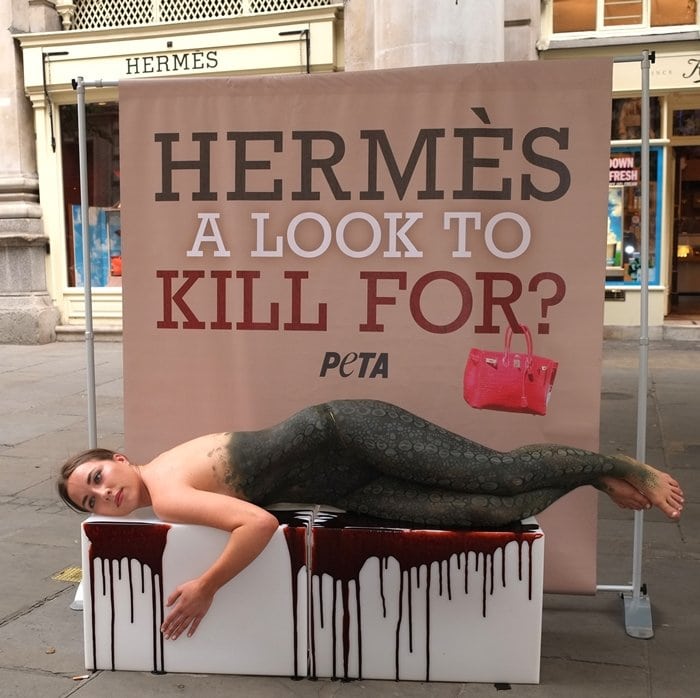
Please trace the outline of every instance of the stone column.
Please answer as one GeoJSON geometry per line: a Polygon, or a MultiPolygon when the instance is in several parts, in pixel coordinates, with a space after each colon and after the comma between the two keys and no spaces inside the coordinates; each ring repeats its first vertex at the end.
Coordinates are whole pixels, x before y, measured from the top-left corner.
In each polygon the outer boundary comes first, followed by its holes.
{"type": "Polygon", "coordinates": [[[504,0],[347,0],[344,13],[345,37],[345,69],[349,71],[429,65],[504,61],[504,0]]]}
{"type": "Polygon", "coordinates": [[[35,153],[32,109],[24,93],[21,52],[12,35],[30,30],[30,0],[3,0],[0,4],[0,65],[4,66],[0,74],[0,342],[22,344],[46,343],[55,340],[59,313],[49,297],[46,280],[46,260],[48,239],[44,233],[41,208],[38,201],[38,179],[35,153]]]}

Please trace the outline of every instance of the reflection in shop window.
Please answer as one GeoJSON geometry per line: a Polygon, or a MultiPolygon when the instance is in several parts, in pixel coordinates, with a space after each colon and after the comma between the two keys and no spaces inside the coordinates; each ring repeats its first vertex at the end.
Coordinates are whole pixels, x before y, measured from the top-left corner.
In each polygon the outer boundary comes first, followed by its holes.
{"type": "MultiPolygon", "coordinates": [[[[639,148],[612,149],[610,158],[608,204],[608,218],[606,242],[606,282],[639,284],[642,230],[641,225],[641,154],[639,148]]],[[[661,216],[660,204],[657,196],[661,174],[661,148],[650,148],[649,225],[649,284],[659,284],[659,273],[657,261],[659,253],[658,233],[661,216]]]]}
{"type": "Polygon", "coordinates": [[[83,235],[88,234],[90,238],[90,249],[91,283],[92,287],[121,286],[121,243],[118,103],[113,103],[86,105],[87,174],[88,186],[88,222],[82,221],[80,182],[77,107],[73,105],[64,105],[60,107],[66,249],[68,263],[67,276],[69,286],[82,287],[85,281],[85,262],[83,258],[83,235]]]}
{"type": "MultiPolygon", "coordinates": [[[[611,140],[636,140],[641,139],[641,98],[617,98],[612,100],[611,140]]],[[[659,97],[650,97],[650,121],[649,138],[660,138],[661,118],[661,106],[659,97]]]]}
{"type": "Polygon", "coordinates": [[[553,0],[553,33],[581,32],[630,27],[682,26],[695,24],[697,17],[697,0],[553,0]]]}

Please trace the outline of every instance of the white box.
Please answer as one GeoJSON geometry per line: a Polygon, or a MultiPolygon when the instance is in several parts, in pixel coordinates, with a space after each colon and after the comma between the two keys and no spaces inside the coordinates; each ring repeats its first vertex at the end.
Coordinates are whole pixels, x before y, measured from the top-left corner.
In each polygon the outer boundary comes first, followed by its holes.
{"type": "Polygon", "coordinates": [[[88,669],[239,674],[432,681],[534,683],[539,682],[543,583],[544,535],[533,518],[507,531],[438,530],[377,521],[318,508],[275,511],[281,526],[259,558],[219,591],[195,635],[167,642],[159,631],[166,599],[178,585],[199,575],[217,558],[229,538],[225,532],[200,526],[162,523],[153,516],[118,518],[91,516],[82,526],[85,660],[88,669]]]}
{"type": "Polygon", "coordinates": [[[165,601],[178,585],[196,577],[214,562],[225,546],[228,536],[225,532],[201,526],[162,523],[153,516],[121,518],[91,516],[82,524],[85,662],[88,669],[307,676],[307,610],[305,554],[306,530],[310,515],[279,512],[282,523],[266,548],[254,562],[218,591],[208,612],[193,637],[182,636],[175,640],[165,640],[160,632],[165,601]],[[295,565],[291,563],[290,550],[301,550],[295,565]]]}
{"type": "Polygon", "coordinates": [[[310,675],[319,677],[435,681],[535,683],[539,682],[543,580],[544,536],[533,518],[524,522],[523,530],[491,531],[423,529],[396,524],[396,528],[351,515],[341,515],[312,527],[310,643],[310,675]]]}

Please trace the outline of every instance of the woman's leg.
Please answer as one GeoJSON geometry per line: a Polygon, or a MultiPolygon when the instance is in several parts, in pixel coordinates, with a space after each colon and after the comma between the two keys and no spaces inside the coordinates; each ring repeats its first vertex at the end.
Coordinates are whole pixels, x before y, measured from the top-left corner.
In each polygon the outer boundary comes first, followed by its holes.
{"type": "Polygon", "coordinates": [[[614,473],[616,466],[614,459],[580,449],[550,444],[524,446],[509,452],[500,452],[449,431],[394,405],[373,400],[341,400],[328,402],[341,442],[361,460],[369,463],[384,474],[407,481],[454,491],[511,495],[541,488],[572,489],[581,485],[594,483],[601,475],[614,473]]]}
{"type": "Polygon", "coordinates": [[[671,518],[677,518],[683,503],[683,495],[678,483],[665,473],[625,456],[607,456],[582,449],[552,444],[527,445],[508,452],[499,452],[458,435],[391,404],[369,400],[341,400],[328,403],[341,442],[362,461],[391,477],[436,488],[473,494],[492,494],[511,496],[525,492],[554,489],[565,492],[587,484],[609,492],[612,479],[623,480],[634,487],[671,518]]]}
{"type": "Polygon", "coordinates": [[[511,497],[488,494],[475,495],[433,488],[384,476],[348,495],[330,503],[345,509],[375,517],[427,525],[451,527],[501,527],[537,514],[565,494],[564,490],[546,489],[523,493],[511,497]]]}
{"type": "Polygon", "coordinates": [[[234,434],[231,441],[230,460],[233,466],[229,483],[255,502],[294,501],[333,503],[385,475],[412,484],[421,484],[437,490],[508,497],[527,492],[555,490],[561,494],[584,484],[599,485],[612,477],[623,479],[634,486],[669,516],[676,518],[682,505],[682,492],[675,481],[651,467],[623,457],[608,457],[580,449],[550,445],[521,447],[509,453],[501,453],[458,435],[391,404],[372,400],[338,400],[304,409],[278,425],[266,430],[234,434]]]}

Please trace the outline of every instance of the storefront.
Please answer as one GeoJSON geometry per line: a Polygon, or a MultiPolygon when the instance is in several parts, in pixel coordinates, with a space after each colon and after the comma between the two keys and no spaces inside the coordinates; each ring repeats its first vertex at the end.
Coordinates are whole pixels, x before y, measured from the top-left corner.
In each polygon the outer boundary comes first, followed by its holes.
{"type": "Polygon", "coordinates": [[[543,5],[538,46],[541,59],[548,60],[609,56],[616,59],[613,70],[613,100],[611,114],[608,222],[606,233],[605,322],[607,326],[634,326],[640,323],[640,203],[641,89],[642,77],[640,61],[625,62],[625,57],[638,57],[647,50],[652,57],[649,79],[650,93],[650,213],[649,325],[660,327],[668,316],[700,312],[700,239],[697,218],[700,214],[700,63],[700,35],[696,0],[551,0],[543,5]]]}
{"type": "MultiPolygon", "coordinates": [[[[342,4],[338,3],[321,8],[230,19],[116,29],[69,31],[18,36],[24,55],[25,87],[34,109],[41,204],[50,245],[48,280],[50,294],[61,311],[61,324],[79,328],[85,321],[80,237],[87,231],[100,258],[93,261],[93,310],[96,325],[121,327],[121,298],[118,91],[114,86],[87,89],[88,119],[89,222],[79,221],[80,199],[76,103],[72,80],[81,75],[87,82],[191,76],[333,71],[344,69],[342,4]]],[[[546,5],[542,26],[550,26],[550,38],[540,46],[540,60],[640,54],[643,49],[656,52],[650,75],[651,101],[650,282],[649,325],[661,326],[669,314],[696,310],[700,303],[700,116],[700,44],[693,14],[649,14],[645,30],[656,43],[632,43],[633,35],[610,37],[610,27],[567,25],[561,35],[551,35],[552,20],[546,8],[589,6],[573,0],[546,5]],[[673,41],[653,34],[675,32],[673,41]]],[[[639,62],[614,63],[607,230],[592,233],[605,238],[605,325],[634,327],[640,323],[639,269],[640,215],[640,120],[641,71],[639,62]]]]}
{"type": "Polygon", "coordinates": [[[94,327],[120,329],[122,314],[118,88],[108,84],[123,80],[195,76],[322,72],[343,70],[342,4],[337,4],[319,8],[238,18],[108,29],[26,34],[17,37],[23,52],[25,88],[33,106],[40,194],[45,230],[49,238],[48,291],[61,313],[61,325],[79,328],[85,323],[83,283],[82,235],[89,234],[92,242],[91,272],[94,327]],[[86,90],[89,221],[81,221],[76,95],[72,81],[81,76],[90,87],[86,90]],[[101,81],[108,85],[91,87],[101,81]]]}
{"type": "MultiPolygon", "coordinates": [[[[700,41],[651,45],[609,46],[585,49],[551,47],[541,55],[544,59],[580,58],[604,55],[615,57],[641,54],[642,50],[653,52],[650,76],[650,205],[649,326],[661,326],[668,315],[700,312],[700,41]]],[[[640,303],[639,280],[641,176],[641,62],[614,62],[613,71],[613,99],[611,113],[608,225],[606,238],[605,303],[605,326],[632,326],[640,324],[640,303]]]]}

